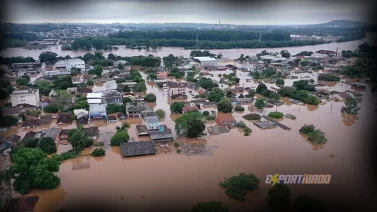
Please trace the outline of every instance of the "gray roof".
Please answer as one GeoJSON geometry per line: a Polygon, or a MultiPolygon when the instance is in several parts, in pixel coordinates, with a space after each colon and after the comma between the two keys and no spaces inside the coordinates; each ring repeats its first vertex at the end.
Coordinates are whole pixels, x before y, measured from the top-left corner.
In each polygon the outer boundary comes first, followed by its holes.
{"type": "Polygon", "coordinates": [[[45,129],[42,131],[43,137],[49,137],[55,139],[56,139],[57,135],[59,134],[61,129],[59,128],[47,128],[49,129],[45,129]]]}
{"type": "Polygon", "coordinates": [[[156,141],[161,140],[174,140],[174,138],[173,134],[169,133],[165,134],[157,134],[151,135],[152,140],[156,141]]]}
{"type": "Polygon", "coordinates": [[[120,147],[121,149],[121,155],[124,157],[136,156],[147,155],[156,154],[156,150],[153,142],[151,141],[135,141],[137,142],[133,142],[121,143],[120,147]]]}
{"type": "Polygon", "coordinates": [[[159,123],[160,121],[158,117],[156,116],[149,116],[145,118],[147,123],[159,123]]]}
{"type": "Polygon", "coordinates": [[[140,112],[146,109],[145,108],[144,106],[131,106],[127,108],[127,111],[130,112],[140,112]]]}
{"type": "Polygon", "coordinates": [[[148,128],[144,125],[139,125],[141,124],[137,125],[136,124],[136,129],[138,134],[142,134],[143,133],[147,135],[149,134],[148,128]]]}

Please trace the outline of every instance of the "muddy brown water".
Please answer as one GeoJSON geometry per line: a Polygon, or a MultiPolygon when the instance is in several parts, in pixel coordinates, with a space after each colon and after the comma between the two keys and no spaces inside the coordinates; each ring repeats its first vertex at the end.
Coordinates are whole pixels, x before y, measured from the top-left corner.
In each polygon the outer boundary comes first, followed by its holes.
{"type": "MultiPolygon", "coordinates": [[[[266,50],[269,52],[279,52],[282,50],[288,50],[291,54],[295,54],[300,52],[309,50],[314,52],[322,49],[336,51],[337,47],[339,53],[343,50],[355,50],[360,43],[367,42],[372,45],[376,45],[375,40],[376,33],[367,33],[367,37],[364,39],[353,41],[338,43],[333,43],[310,46],[289,47],[277,48],[268,48],[246,49],[218,49],[210,50],[212,53],[221,54],[225,57],[231,59],[238,58],[241,54],[253,56],[262,51],[266,50]]],[[[191,50],[184,50],[183,48],[171,47],[164,47],[160,49],[147,51],[148,50],[135,50],[124,48],[124,46],[117,46],[120,48],[118,50],[106,51],[102,51],[106,57],[111,53],[121,56],[137,56],[142,55],[146,56],[150,54],[157,56],[163,57],[171,54],[179,56],[189,57],[191,50]]],[[[21,48],[10,48],[0,51],[0,56],[4,57],[21,56],[28,57],[32,57],[38,59],[39,54],[46,51],[51,51],[56,53],[60,56],[64,56],[69,55],[72,57],[82,56],[88,53],[94,53],[94,51],[74,51],[62,50],[60,45],[56,47],[51,47],[51,49],[37,50],[28,50],[21,48]]]]}
{"type": "MultiPolygon", "coordinates": [[[[244,121],[252,130],[251,136],[243,136],[239,130],[233,129],[227,134],[209,135],[199,142],[218,146],[214,154],[209,156],[187,156],[171,151],[167,153],[161,150],[159,155],[130,158],[121,158],[119,146],[108,148],[104,157],[98,158],[87,156],[65,161],[57,174],[61,179],[61,185],[55,190],[34,190],[28,195],[38,195],[40,198],[34,211],[40,212],[51,211],[61,208],[70,208],[71,204],[78,204],[80,199],[106,202],[117,208],[127,209],[131,211],[149,211],[163,207],[167,210],[176,205],[180,205],[180,211],[189,211],[192,206],[201,201],[221,201],[233,211],[256,210],[265,203],[265,196],[270,185],[263,184],[267,174],[332,174],[331,185],[291,185],[292,201],[299,195],[303,193],[319,197],[325,203],[331,205],[342,204],[329,199],[344,189],[348,191],[344,201],[354,204],[368,204],[368,198],[357,198],[369,190],[366,172],[367,167],[363,153],[367,147],[362,132],[371,128],[372,114],[377,101],[367,89],[364,93],[360,116],[341,115],[340,110],[344,102],[334,102],[317,106],[289,104],[277,107],[278,111],[295,115],[297,120],[284,119],[278,120],[292,129],[287,131],[280,128],[262,130],[241,117],[250,111],[232,114],[237,121],[244,121]],[[260,188],[256,191],[247,193],[247,201],[243,203],[230,199],[217,184],[226,177],[237,175],[242,172],[255,174],[261,181],[260,188]],[[313,124],[325,132],[328,142],[324,145],[314,146],[306,141],[306,137],[297,132],[303,124],[313,124]],[[72,170],[72,163],[90,162],[90,169],[72,170]]],[[[148,85],[148,93],[154,93],[157,97],[157,102],[153,109],[164,109],[166,113],[163,123],[174,129],[174,119],[180,116],[169,112],[169,101],[164,90],[148,85]]],[[[121,126],[121,122],[114,124],[108,124],[101,121],[92,122],[91,126],[99,126],[100,132],[115,131],[116,126],[121,126]]],[[[130,136],[142,141],[150,137],[137,137],[134,124],[143,123],[142,119],[126,120],[132,124],[129,130],[130,136]]],[[[330,88],[342,91],[350,89],[349,85],[339,83],[330,88]]],[[[267,115],[271,111],[276,111],[276,107],[259,110],[253,108],[252,111],[267,115]]],[[[22,136],[27,132],[14,128],[6,134],[17,133],[22,136]]],[[[256,83],[245,81],[246,76],[240,80],[247,86],[256,86],[256,83]]],[[[68,150],[70,145],[59,145],[59,153],[68,150]]],[[[89,154],[93,148],[88,148],[82,153],[89,154]]],[[[292,84],[294,80],[286,80],[286,84],[292,84]]],[[[227,116],[231,114],[218,113],[219,116],[227,116]]],[[[282,98],[282,102],[288,102],[288,98],[282,98]]],[[[216,124],[208,121],[207,126],[216,124]]],[[[245,73],[236,72],[240,77],[245,73]]],[[[275,85],[267,83],[268,88],[275,85]]],[[[209,111],[215,108],[205,108],[209,111]]]]}

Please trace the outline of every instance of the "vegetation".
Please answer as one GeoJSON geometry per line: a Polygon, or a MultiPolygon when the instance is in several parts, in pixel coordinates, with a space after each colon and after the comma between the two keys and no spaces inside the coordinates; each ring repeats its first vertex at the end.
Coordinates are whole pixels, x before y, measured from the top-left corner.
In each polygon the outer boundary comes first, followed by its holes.
{"type": "Polygon", "coordinates": [[[130,124],[127,122],[125,122],[123,123],[121,128],[123,129],[127,129],[130,128],[130,124]]]}
{"type": "Polygon", "coordinates": [[[44,108],[44,111],[47,113],[57,113],[59,110],[59,106],[54,104],[50,105],[49,105],[44,108]]]}
{"type": "Polygon", "coordinates": [[[188,112],[184,114],[177,119],[175,121],[175,128],[177,132],[177,134],[186,137],[190,138],[194,138],[202,136],[205,129],[205,124],[203,120],[203,117],[201,113],[196,111],[191,111],[193,112],[188,112]]]}
{"type": "Polygon", "coordinates": [[[156,102],[156,96],[154,94],[150,93],[148,94],[144,97],[144,100],[147,102],[156,102]]]}
{"type": "Polygon", "coordinates": [[[330,73],[325,73],[327,74],[319,74],[318,76],[318,80],[321,81],[340,81],[340,77],[339,77],[335,75],[330,73]]]}
{"type": "Polygon", "coordinates": [[[91,156],[96,157],[100,157],[105,155],[105,150],[104,150],[101,148],[95,148],[91,154],[91,156]]]}
{"type": "Polygon", "coordinates": [[[133,91],[136,92],[145,92],[147,89],[145,82],[141,82],[137,83],[133,88],[133,91]]]}
{"type": "Polygon", "coordinates": [[[161,119],[165,118],[166,114],[164,110],[163,109],[159,109],[155,111],[155,112],[160,119],[161,119]]]}
{"type": "Polygon", "coordinates": [[[58,161],[63,161],[75,158],[79,156],[80,155],[80,151],[74,150],[73,149],[68,151],[67,151],[60,154],[61,155],[57,154],[52,156],[52,158],[58,161]]]}
{"type": "Polygon", "coordinates": [[[182,114],[184,106],[184,103],[180,102],[174,102],[170,107],[171,112],[173,113],[177,113],[182,114]]]}
{"type": "Polygon", "coordinates": [[[48,158],[46,153],[44,153],[41,149],[37,148],[19,148],[12,156],[12,160],[13,164],[10,169],[11,169],[12,176],[15,180],[13,184],[16,191],[20,192],[22,194],[27,194],[30,189],[54,189],[58,187],[60,183],[60,178],[55,175],[54,172],[58,172],[59,168],[60,162],[52,158],[48,158]]]}
{"type": "Polygon", "coordinates": [[[318,98],[314,96],[309,94],[307,91],[303,90],[297,90],[296,88],[292,87],[284,87],[280,89],[279,88],[278,94],[282,96],[283,97],[289,97],[293,99],[298,100],[304,103],[312,105],[317,105],[319,104],[319,100],[318,98]]]}
{"type": "Polygon", "coordinates": [[[71,76],[61,76],[57,77],[54,77],[53,82],[54,87],[57,89],[65,90],[70,87],[73,87],[72,79],[71,76]]]}
{"type": "Polygon", "coordinates": [[[24,76],[20,77],[20,78],[16,80],[17,85],[28,85],[30,81],[30,77],[28,76],[24,76]]]}
{"type": "Polygon", "coordinates": [[[279,119],[283,117],[285,115],[283,113],[279,112],[275,111],[277,112],[270,112],[268,115],[269,117],[279,119]]]}
{"type": "Polygon", "coordinates": [[[217,87],[213,87],[211,91],[209,92],[208,96],[208,100],[211,101],[218,102],[223,98],[225,94],[223,90],[217,87]]]}
{"type": "Polygon", "coordinates": [[[0,127],[5,127],[16,126],[18,122],[18,119],[11,115],[7,115],[3,116],[2,115],[1,113],[0,120],[0,127]]]}
{"type": "Polygon", "coordinates": [[[52,138],[48,137],[43,137],[45,138],[42,138],[39,142],[37,146],[44,152],[48,154],[52,154],[56,152],[57,150],[56,144],[54,140],[52,138]]]}
{"type": "Polygon", "coordinates": [[[255,79],[274,78],[277,77],[282,77],[282,73],[281,72],[277,72],[277,70],[270,67],[269,67],[267,68],[266,68],[261,71],[255,71],[250,73],[251,76],[255,79]]]}
{"type": "Polygon", "coordinates": [[[294,212],[319,212],[317,211],[326,212],[327,210],[327,209],[321,202],[316,199],[309,196],[305,194],[301,194],[303,195],[298,196],[294,204],[294,212]]]}
{"type": "Polygon", "coordinates": [[[344,105],[341,109],[341,112],[344,113],[352,115],[357,115],[359,110],[357,103],[357,101],[352,98],[347,98],[345,102],[345,107],[344,105]]]}
{"type": "Polygon", "coordinates": [[[110,142],[111,146],[120,146],[121,143],[125,143],[128,142],[129,138],[129,134],[125,131],[121,130],[119,131],[117,131],[115,135],[112,137],[110,142]]]}
{"type": "Polygon", "coordinates": [[[102,66],[98,65],[97,65],[95,66],[94,67],[94,68],[88,71],[88,74],[92,74],[97,76],[100,77],[102,75],[103,71],[103,70],[102,66]]]}
{"type": "Polygon", "coordinates": [[[303,90],[311,92],[316,90],[315,89],[314,85],[310,85],[308,80],[298,80],[293,82],[293,86],[298,90],[303,90]]]}
{"type": "Polygon", "coordinates": [[[289,211],[290,205],[290,201],[289,199],[291,194],[290,190],[288,186],[284,184],[277,184],[273,186],[268,190],[268,195],[266,199],[268,206],[269,211],[289,211]]]}
{"type": "Polygon", "coordinates": [[[241,111],[239,112],[245,111],[245,108],[239,105],[235,107],[234,110],[237,111],[241,111]]]}
{"type": "Polygon", "coordinates": [[[215,114],[211,114],[208,116],[204,116],[206,120],[211,121],[215,120],[217,118],[215,114]]]}
{"type": "Polygon", "coordinates": [[[204,111],[203,110],[202,115],[206,117],[210,115],[209,111],[204,111]]]}
{"type": "Polygon", "coordinates": [[[108,114],[117,113],[122,111],[122,105],[116,104],[109,104],[106,109],[108,114]]]}
{"type": "Polygon", "coordinates": [[[87,81],[87,85],[94,85],[94,81],[90,79],[87,81]]]}
{"type": "Polygon", "coordinates": [[[26,138],[28,139],[24,139],[22,142],[23,146],[26,147],[31,148],[35,148],[37,145],[39,141],[39,139],[33,138],[26,138]]]}
{"type": "Polygon", "coordinates": [[[230,210],[227,207],[223,206],[221,202],[199,202],[197,205],[193,206],[193,208],[189,211],[192,212],[227,212],[230,210]]]}
{"type": "Polygon", "coordinates": [[[249,120],[260,120],[261,118],[261,116],[260,115],[256,113],[251,113],[253,114],[248,114],[243,116],[244,119],[249,120]]]}
{"type": "Polygon", "coordinates": [[[301,52],[296,54],[295,56],[310,56],[314,53],[311,51],[301,51],[301,52]]]}
{"type": "Polygon", "coordinates": [[[226,189],[225,193],[232,198],[241,201],[245,201],[245,196],[247,192],[248,191],[252,191],[258,189],[260,181],[254,174],[249,174],[241,173],[237,176],[233,176],[229,178],[225,178],[224,182],[220,182],[220,186],[226,189]]]}
{"type": "Polygon", "coordinates": [[[284,86],[285,82],[283,79],[279,78],[280,79],[276,79],[275,84],[276,82],[276,85],[280,86],[284,86]]]}
{"type": "Polygon", "coordinates": [[[217,87],[218,87],[218,84],[214,83],[212,79],[210,78],[206,78],[204,77],[202,78],[197,82],[199,86],[203,88],[204,89],[208,90],[212,90],[212,88],[217,87]]]}
{"type": "Polygon", "coordinates": [[[315,126],[311,124],[312,125],[308,125],[304,124],[300,129],[299,131],[302,133],[307,134],[308,134],[314,131],[315,130],[315,126]]]}
{"type": "Polygon", "coordinates": [[[267,90],[268,90],[266,85],[263,83],[259,83],[256,89],[256,93],[260,94],[267,90]]]}
{"type": "Polygon", "coordinates": [[[233,109],[232,103],[230,99],[228,98],[224,98],[219,101],[221,102],[218,102],[217,107],[218,111],[220,111],[226,113],[231,112],[233,109]]]}
{"type": "MultiPolygon", "coordinates": [[[[12,84],[11,86],[11,82],[9,80],[1,79],[1,75],[0,78],[0,99],[6,99],[13,91],[14,90],[12,84]]],[[[1,70],[3,70],[2,68],[1,70]]]]}
{"type": "Polygon", "coordinates": [[[68,132],[68,140],[71,144],[74,151],[81,151],[85,148],[89,147],[94,143],[93,139],[90,138],[87,132],[84,131],[83,126],[79,125],[76,129],[73,129],[68,132]]]}
{"type": "Polygon", "coordinates": [[[319,129],[315,129],[314,131],[309,133],[308,136],[308,140],[311,141],[312,144],[324,144],[328,141],[327,140],[325,136],[325,133],[323,132],[319,129]]]}
{"type": "Polygon", "coordinates": [[[57,59],[58,55],[56,53],[48,51],[44,52],[42,52],[39,56],[39,61],[43,63],[43,62],[48,63],[53,63],[57,61],[57,59]]]}
{"type": "Polygon", "coordinates": [[[258,99],[254,102],[256,103],[253,105],[259,109],[263,109],[263,108],[265,105],[265,101],[262,99],[258,99]]]}
{"type": "Polygon", "coordinates": [[[245,136],[249,136],[250,135],[252,131],[249,127],[245,127],[244,129],[243,127],[243,131],[245,136]]]}

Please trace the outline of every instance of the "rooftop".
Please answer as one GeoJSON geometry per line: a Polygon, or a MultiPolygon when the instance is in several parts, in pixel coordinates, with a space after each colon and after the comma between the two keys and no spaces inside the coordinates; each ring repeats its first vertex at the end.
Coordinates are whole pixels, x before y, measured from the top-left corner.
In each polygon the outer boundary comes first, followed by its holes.
{"type": "Polygon", "coordinates": [[[207,57],[194,57],[194,59],[196,59],[200,61],[200,62],[207,61],[216,61],[216,59],[215,58],[207,57]]]}
{"type": "Polygon", "coordinates": [[[23,90],[14,90],[11,95],[27,94],[33,94],[37,92],[38,91],[40,90],[38,89],[25,89],[23,90]]]}
{"type": "Polygon", "coordinates": [[[121,143],[120,147],[121,149],[121,155],[124,157],[139,156],[143,155],[147,155],[156,154],[156,150],[153,142],[151,141],[135,141],[137,142],[133,142],[121,143]]]}
{"type": "Polygon", "coordinates": [[[160,121],[158,117],[156,116],[148,116],[145,118],[147,123],[159,123],[160,121]]]}
{"type": "Polygon", "coordinates": [[[87,95],[87,99],[89,99],[94,98],[92,99],[102,98],[102,93],[88,93],[87,95]]]}

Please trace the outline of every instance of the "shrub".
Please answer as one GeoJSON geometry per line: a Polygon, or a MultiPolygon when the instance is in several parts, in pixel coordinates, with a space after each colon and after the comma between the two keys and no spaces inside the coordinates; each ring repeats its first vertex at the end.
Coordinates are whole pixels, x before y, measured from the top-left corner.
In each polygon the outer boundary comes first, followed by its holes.
{"type": "Polygon", "coordinates": [[[237,123],[237,127],[242,128],[243,129],[247,127],[244,122],[241,121],[237,123]]]}
{"type": "Polygon", "coordinates": [[[130,124],[128,122],[124,122],[122,125],[123,130],[124,129],[126,129],[130,128],[130,124]]]}
{"type": "Polygon", "coordinates": [[[340,77],[337,77],[336,75],[329,73],[325,74],[319,74],[318,76],[318,80],[323,81],[340,81],[340,77]]]}
{"type": "Polygon", "coordinates": [[[246,174],[242,173],[237,176],[233,176],[229,178],[225,178],[225,180],[224,181],[219,183],[221,187],[226,188],[225,193],[232,198],[237,199],[235,200],[245,201],[245,196],[247,192],[247,191],[251,191],[256,190],[259,186],[260,180],[253,174],[246,174]]]}
{"type": "Polygon", "coordinates": [[[283,117],[285,115],[283,113],[279,112],[270,112],[268,115],[269,117],[278,119],[283,117]]]}
{"type": "Polygon", "coordinates": [[[310,143],[317,144],[324,144],[328,141],[327,140],[325,137],[325,133],[320,130],[321,129],[317,129],[313,131],[308,134],[308,140],[312,142],[310,143]]]}
{"type": "Polygon", "coordinates": [[[174,143],[174,147],[179,147],[179,143],[176,141],[174,141],[173,145],[174,143]]]}
{"type": "Polygon", "coordinates": [[[119,131],[112,137],[110,142],[111,146],[120,146],[121,142],[122,143],[128,142],[129,138],[129,136],[127,132],[123,131],[119,131]]]}
{"type": "Polygon", "coordinates": [[[101,148],[96,148],[96,150],[95,148],[91,154],[91,156],[96,157],[100,157],[105,155],[105,150],[104,150],[101,148]]]}
{"type": "Polygon", "coordinates": [[[160,119],[161,119],[165,118],[166,114],[164,110],[160,109],[159,109],[155,112],[160,119]]]}
{"type": "Polygon", "coordinates": [[[208,116],[210,115],[208,111],[203,111],[202,115],[207,117],[208,116]]]}
{"type": "Polygon", "coordinates": [[[237,106],[233,109],[236,111],[242,111],[240,112],[245,111],[245,108],[241,106],[237,105],[239,106],[237,106]]]}
{"type": "Polygon", "coordinates": [[[56,113],[60,110],[59,109],[57,105],[49,105],[45,107],[44,110],[45,112],[50,113],[56,113]]]}
{"type": "Polygon", "coordinates": [[[263,108],[265,105],[265,101],[261,99],[257,99],[259,100],[256,100],[255,104],[253,105],[259,109],[263,109],[263,108]]]}
{"type": "Polygon", "coordinates": [[[206,120],[211,121],[216,119],[216,115],[211,114],[211,115],[205,117],[206,120]]]}
{"type": "Polygon", "coordinates": [[[182,150],[179,148],[175,151],[178,153],[181,153],[182,150]]]}
{"type": "Polygon", "coordinates": [[[315,130],[315,126],[311,124],[312,125],[306,125],[305,123],[305,125],[301,127],[299,131],[302,133],[306,134],[310,134],[309,133],[314,131],[315,130]]]}
{"type": "Polygon", "coordinates": [[[251,113],[253,114],[249,114],[242,116],[242,117],[247,120],[260,120],[261,118],[261,116],[260,115],[256,113],[251,113]]]}
{"type": "Polygon", "coordinates": [[[144,100],[147,102],[156,102],[156,96],[154,94],[150,93],[148,94],[144,97],[144,100]]]}
{"type": "Polygon", "coordinates": [[[60,155],[58,154],[52,156],[52,158],[57,160],[60,161],[64,161],[66,160],[75,158],[79,156],[81,152],[73,150],[69,150],[69,151],[61,153],[60,155]]]}
{"type": "Polygon", "coordinates": [[[250,135],[252,131],[249,127],[246,127],[243,129],[244,133],[245,136],[249,136],[250,135]]]}
{"type": "Polygon", "coordinates": [[[227,207],[223,206],[221,202],[200,202],[192,208],[190,212],[227,212],[230,210],[227,207]]]}

